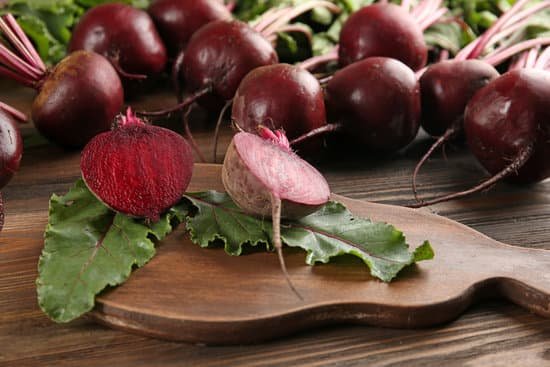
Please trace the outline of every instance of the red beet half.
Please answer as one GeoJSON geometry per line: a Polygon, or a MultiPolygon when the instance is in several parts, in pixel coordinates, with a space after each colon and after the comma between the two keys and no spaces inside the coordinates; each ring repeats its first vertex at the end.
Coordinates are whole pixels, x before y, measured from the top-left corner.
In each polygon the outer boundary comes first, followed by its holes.
{"type": "Polygon", "coordinates": [[[271,217],[273,224],[273,244],[278,254],[282,270],[291,289],[300,297],[290,281],[282,253],[282,246],[280,234],[280,222],[281,218],[297,219],[312,213],[328,202],[330,195],[330,189],[325,179],[315,168],[304,161],[291,151],[287,140],[283,133],[279,132],[273,133],[270,129],[262,128],[259,135],[245,132],[236,133],[227,151],[222,170],[222,179],[225,189],[239,207],[248,213],[262,217],[271,217]]]}
{"type": "Polygon", "coordinates": [[[193,168],[193,158],[191,149],[183,137],[173,131],[160,127],[147,125],[128,110],[127,115],[120,118],[118,125],[111,131],[100,134],[90,141],[83,151],[81,158],[81,168],[82,176],[88,187],[99,199],[114,210],[135,217],[142,217],[152,221],[158,221],[161,214],[180,201],[191,180],[193,168]]]}
{"type": "Polygon", "coordinates": [[[342,131],[349,141],[356,142],[359,149],[377,152],[388,153],[395,152],[408,145],[416,136],[419,129],[420,111],[421,107],[419,85],[413,71],[400,61],[383,57],[373,57],[352,64],[335,73],[334,77],[327,83],[326,94],[327,107],[331,115],[337,116],[343,126],[342,131]]]}
{"type": "Polygon", "coordinates": [[[94,7],[85,13],[75,28],[69,46],[69,51],[83,50],[92,51],[100,54],[111,60],[115,66],[119,65],[123,75],[127,73],[144,75],[148,76],[157,74],[164,70],[167,60],[167,52],[151,18],[146,12],[124,4],[116,3],[110,3],[94,7]]]}
{"type": "Polygon", "coordinates": [[[47,69],[29,40],[18,25],[13,16],[9,14],[0,18],[0,33],[7,39],[7,45],[0,43],[0,75],[18,82],[37,91],[37,95],[32,105],[32,118],[37,129],[46,137],[58,144],[69,147],[81,147],[98,133],[109,129],[116,114],[120,112],[123,102],[123,91],[120,79],[116,71],[106,59],[100,55],[85,51],[72,53],[51,70],[47,69]]]}
{"type": "MultiPolygon", "coordinates": [[[[326,125],[326,115],[323,91],[317,79],[305,69],[296,66],[285,64],[275,64],[254,69],[243,79],[233,99],[232,120],[242,129],[246,131],[256,133],[259,126],[263,125],[275,130],[284,130],[289,139],[294,139],[310,131],[326,125]]],[[[320,147],[320,140],[300,146],[300,151],[305,150],[312,153],[320,147]]]]}
{"type": "Polygon", "coordinates": [[[271,43],[259,33],[246,24],[239,21],[217,21],[208,24],[195,33],[188,44],[184,56],[181,77],[190,92],[195,92],[210,88],[210,93],[198,101],[206,107],[220,108],[227,101],[232,99],[241,81],[249,72],[258,67],[278,63],[278,57],[271,43]]]}
{"type": "Polygon", "coordinates": [[[4,187],[11,179],[16,172],[18,171],[23,151],[23,143],[19,129],[17,125],[18,121],[26,120],[22,114],[18,113],[7,106],[0,102],[0,189],[4,187]],[[13,110],[16,114],[12,114],[13,110]]]}
{"type": "Polygon", "coordinates": [[[415,71],[425,67],[427,60],[427,47],[424,41],[422,30],[417,21],[403,8],[390,3],[378,3],[363,8],[351,15],[342,28],[339,43],[339,61],[341,66],[345,66],[366,58],[376,56],[390,57],[401,61],[415,71]]]}
{"type": "Polygon", "coordinates": [[[222,1],[216,0],[154,0],[147,10],[152,18],[161,37],[170,54],[174,56],[187,45],[188,41],[195,32],[203,26],[213,21],[230,19],[232,15],[222,1]]]}

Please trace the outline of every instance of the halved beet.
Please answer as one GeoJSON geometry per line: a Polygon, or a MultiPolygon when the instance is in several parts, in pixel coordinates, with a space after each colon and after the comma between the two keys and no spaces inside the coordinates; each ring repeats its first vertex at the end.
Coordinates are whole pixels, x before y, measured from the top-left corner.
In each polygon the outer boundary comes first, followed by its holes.
{"type": "Polygon", "coordinates": [[[316,211],[329,200],[330,194],[329,187],[325,179],[315,168],[291,151],[288,147],[263,138],[255,134],[244,132],[240,132],[235,135],[227,151],[222,170],[222,178],[224,186],[237,205],[247,212],[254,215],[270,217],[272,213],[272,195],[280,198],[282,205],[281,217],[291,219],[303,217],[316,211]]]}
{"type": "Polygon", "coordinates": [[[118,125],[112,131],[103,133],[91,140],[83,150],[81,158],[81,168],[82,176],[88,187],[106,205],[119,212],[136,217],[141,217],[154,221],[158,221],[162,213],[180,201],[191,179],[193,168],[193,157],[191,149],[183,137],[173,131],[160,127],[148,125],[134,116],[129,108],[126,116],[120,118],[118,125]]]}

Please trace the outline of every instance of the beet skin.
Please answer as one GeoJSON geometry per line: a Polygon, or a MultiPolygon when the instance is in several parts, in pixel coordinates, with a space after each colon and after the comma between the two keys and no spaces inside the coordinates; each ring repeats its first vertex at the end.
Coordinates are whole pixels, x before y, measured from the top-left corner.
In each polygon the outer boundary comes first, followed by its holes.
{"type": "MultiPolygon", "coordinates": [[[[4,187],[11,179],[17,170],[18,172],[23,151],[23,141],[17,124],[17,120],[10,114],[0,108],[0,189],[4,187]]],[[[0,207],[1,205],[1,197],[0,199],[0,207]]],[[[1,207],[0,212],[2,212],[1,207]]]]}

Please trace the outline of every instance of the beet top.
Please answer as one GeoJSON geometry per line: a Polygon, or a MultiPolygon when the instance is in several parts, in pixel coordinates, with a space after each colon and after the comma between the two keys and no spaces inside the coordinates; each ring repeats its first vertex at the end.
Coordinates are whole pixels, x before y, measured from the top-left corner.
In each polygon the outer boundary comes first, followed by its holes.
{"type": "Polygon", "coordinates": [[[92,51],[102,55],[109,59],[125,73],[149,75],[157,74],[164,70],[167,59],[166,49],[150,17],[146,12],[121,3],[109,3],[96,6],[86,12],[74,29],[69,46],[69,51],[83,50],[92,51]]]}
{"type": "Polygon", "coordinates": [[[90,141],[82,152],[81,167],[82,176],[88,187],[106,205],[119,212],[136,217],[142,217],[152,221],[158,221],[161,214],[179,201],[187,188],[191,178],[193,169],[193,158],[191,149],[183,137],[173,131],[155,126],[147,125],[133,115],[130,108],[125,116],[120,118],[118,125],[111,131],[100,134],[90,141]]]}

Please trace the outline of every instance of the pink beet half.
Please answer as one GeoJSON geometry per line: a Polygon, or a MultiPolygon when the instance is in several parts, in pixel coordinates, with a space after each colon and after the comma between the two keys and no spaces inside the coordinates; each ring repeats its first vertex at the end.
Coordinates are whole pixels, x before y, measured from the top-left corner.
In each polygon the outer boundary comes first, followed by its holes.
{"type": "Polygon", "coordinates": [[[193,168],[193,157],[191,149],[185,139],[173,131],[160,127],[147,125],[137,118],[129,111],[126,116],[121,118],[119,126],[112,130],[98,135],[87,144],[82,153],[81,160],[81,168],[82,176],[88,187],[101,201],[114,210],[135,217],[141,217],[153,221],[158,221],[162,213],[180,201],[191,180],[193,168]]]}
{"type": "Polygon", "coordinates": [[[330,189],[324,177],[311,165],[299,157],[289,149],[287,144],[271,141],[252,133],[242,132],[235,135],[227,151],[222,171],[222,179],[225,189],[239,207],[249,213],[260,216],[271,217],[272,213],[272,195],[278,196],[282,203],[281,217],[290,219],[302,217],[312,213],[328,202],[330,195],[330,189]]]}

